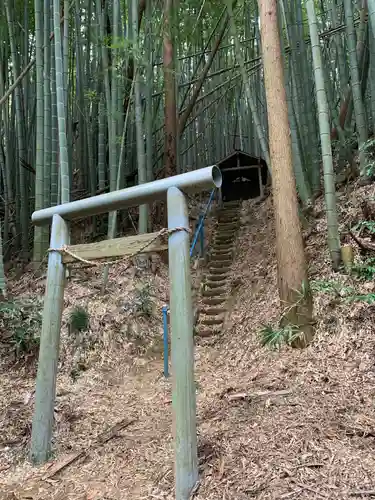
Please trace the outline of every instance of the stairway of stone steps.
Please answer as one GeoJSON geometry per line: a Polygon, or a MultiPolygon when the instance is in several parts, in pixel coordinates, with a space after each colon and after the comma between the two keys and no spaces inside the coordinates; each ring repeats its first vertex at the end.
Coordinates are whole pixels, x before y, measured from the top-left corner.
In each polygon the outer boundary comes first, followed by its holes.
{"type": "Polygon", "coordinates": [[[240,225],[240,217],[241,201],[227,202],[217,213],[217,226],[210,246],[207,269],[205,270],[202,282],[200,296],[200,301],[201,305],[198,310],[198,318],[196,326],[196,335],[203,337],[208,337],[221,331],[227,313],[226,306],[229,291],[231,266],[233,261],[237,232],[240,225]]]}

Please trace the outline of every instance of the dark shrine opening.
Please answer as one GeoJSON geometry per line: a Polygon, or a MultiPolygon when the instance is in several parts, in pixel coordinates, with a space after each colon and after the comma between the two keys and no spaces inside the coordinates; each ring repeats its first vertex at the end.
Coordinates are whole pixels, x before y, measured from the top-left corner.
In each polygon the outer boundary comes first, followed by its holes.
{"type": "Polygon", "coordinates": [[[237,150],[216,164],[221,169],[222,177],[222,183],[221,190],[223,202],[238,200],[244,200],[258,198],[263,196],[264,187],[267,183],[268,171],[267,164],[263,159],[252,156],[244,152],[237,150]]]}

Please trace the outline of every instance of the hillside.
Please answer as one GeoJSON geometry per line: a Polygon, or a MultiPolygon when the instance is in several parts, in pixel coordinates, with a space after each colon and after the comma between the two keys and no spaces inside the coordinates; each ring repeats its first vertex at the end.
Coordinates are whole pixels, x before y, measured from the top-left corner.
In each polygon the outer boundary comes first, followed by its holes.
{"type": "MultiPolygon", "coordinates": [[[[375,495],[373,441],[375,421],[374,395],[375,391],[373,320],[374,306],[361,300],[361,296],[374,292],[373,282],[331,271],[326,247],[323,199],[319,200],[305,236],[306,251],[310,262],[309,273],[314,292],[316,335],[312,344],[304,350],[296,350],[284,345],[279,349],[261,345],[259,333],[266,323],[276,329],[280,311],[277,291],[272,202],[270,197],[260,204],[244,202],[243,220],[233,272],[232,314],[221,335],[196,341],[196,374],[201,484],[194,497],[198,500],[221,499],[307,499],[316,498],[345,499],[375,495]]],[[[161,315],[148,317],[135,311],[134,281],[140,287],[150,283],[149,297],[156,312],[167,299],[167,268],[160,261],[157,270],[135,274],[133,268],[123,272],[124,263],[111,269],[109,291],[103,299],[92,293],[101,271],[85,272],[87,282],[77,276],[67,289],[61,372],[58,381],[56,416],[56,464],[33,468],[25,462],[30,430],[33,400],[34,372],[29,363],[15,368],[3,367],[1,392],[0,499],[13,499],[169,499],[173,498],[173,445],[171,435],[171,384],[162,377],[161,342],[161,315]],[[89,304],[90,330],[86,337],[72,340],[66,326],[68,311],[73,304],[89,304]],[[72,376],[72,369],[77,366],[77,356],[85,363],[77,375],[72,376]],[[76,460],[62,467],[67,456],[76,460]]],[[[350,186],[339,201],[340,227],[361,220],[361,201],[374,198],[375,186],[350,186]]],[[[15,293],[34,296],[42,292],[42,281],[26,275],[11,285],[15,293]]]]}

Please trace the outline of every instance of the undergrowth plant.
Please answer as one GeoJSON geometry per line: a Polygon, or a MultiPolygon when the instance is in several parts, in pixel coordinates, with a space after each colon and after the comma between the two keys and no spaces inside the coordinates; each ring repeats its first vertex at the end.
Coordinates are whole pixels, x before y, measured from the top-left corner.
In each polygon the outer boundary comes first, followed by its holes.
{"type": "Polygon", "coordinates": [[[323,281],[312,281],[311,285],[313,290],[333,295],[338,299],[342,299],[343,301],[348,303],[357,302],[364,302],[372,305],[375,301],[375,293],[371,293],[363,294],[359,293],[355,288],[351,286],[347,286],[339,282],[331,281],[327,280],[327,281],[321,280],[323,281]]]}
{"type": "Polygon", "coordinates": [[[368,281],[372,281],[375,277],[375,258],[368,258],[363,261],[363,262],[355,264],[353,267],[352,271],[357,277],[368,281]]]}
{"type": "Polygon", "coordinates": [[[77,333],[85,331],[89,328],[89,314],[87,310],[81,306],[76,306],[71,312],[69,316],[69,329],[71,333],[77,333]]]}
{"type": "Polygon", "coordinates": [[[260,339],[262,346],[267,346],[273,349],[279,349],[283,345],[287,345],[291,346],[294,342],[300,338],[301,332],[298,326],[292,325],[287,325],[284,327],[274,329],[271,325],[263,325],[263,326],[259,333],[260,339]]]}
{"type": "Polygon", "coordinates": [[[312,280],[310,284],[311,288],[313,292],[318,292],[330,294],[334,295],[338,298],[342,298],[353,295],[355,292],[354,287],[345,285],[339,281],[327,280],[312,280]]]}
{"type": "Polygon", "coordinates": [[[365,294],[356,294],[352,296],[347,297],[346,301],[350,303],[351,302],[364,302],[368,304],[374,304],[375,302],[375,293],[369,293],[365,294]]]}
{"type": "Polygon", "coordinates": [[[367,230],[369,233],[374,234],[375,234],[375,221],[367,220],[360,220],[353,228],[353,230],[367,230]]]}
{"type": "Polygon", "coordinates": [[[151,295],[151,286],[147,283],[135,288],[135,300],[136,312],[140,315],[148,317],[151,317],[153,313],[153,303],[151,295]]]}
{"type": "Polygon", "coordinates": [[[371,178],[375,175],[375,138],[370,138],[372,139],[369,139],[360,146],[359,150],[364,152],[366,156],[366,175],[371,178]]]}
{"type": "Polygon", "coordinates": [[[5,345],[9,346],[17,359],[27,355],[35,355],[39,349],[40,339],[40,334],[42,323],[42,313],[43,299],[34,298],[32,299],[17,299],[0,302],[0,342],[5,345]]]}

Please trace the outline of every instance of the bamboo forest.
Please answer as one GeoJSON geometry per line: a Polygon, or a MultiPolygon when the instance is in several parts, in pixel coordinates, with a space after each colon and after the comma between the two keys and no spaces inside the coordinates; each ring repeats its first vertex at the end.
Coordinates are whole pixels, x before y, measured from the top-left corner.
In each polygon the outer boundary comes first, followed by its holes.
{"type": "Polygon", "coordinates": [[[2,15],[0,22],[0,500],[290,500],[375,498],[375,322],[375,0],[84,0],[0,0],[2,15]]]}

